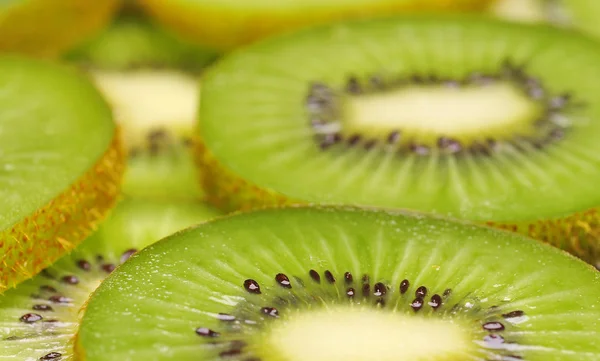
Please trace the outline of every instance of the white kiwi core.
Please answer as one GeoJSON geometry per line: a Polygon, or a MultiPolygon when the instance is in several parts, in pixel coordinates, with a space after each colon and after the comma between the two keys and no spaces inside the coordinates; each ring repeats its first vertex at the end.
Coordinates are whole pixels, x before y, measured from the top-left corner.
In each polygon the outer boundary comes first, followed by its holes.
{"type": "MultiPolygon", "coordinates": [[[[136,128],[131,131],[125,129],[126,135],[145,134],[150,130],[163,127],[169,123],[169,129],[188,129],[194,124],[199,97],[199,81],[193,76],[176,70],[150,70],[124,71],[117,71],[95,70],[91,74],[95,83],[111,105],[114,111],[116,120],[125,128],[136,128]]],[[[136,142],[137,140],[126,139],[127,142],[136,142]]]]}
{"type": "Polygon", "coordinates": [[[347,98],[345,103],[344,132],[385,136],[393,131],[401,131],[403,135],[411,136],[422,141],[434,140],[442,136],[466,141],[487,136],[497,139],[509,138],[516,132],[527,135],[533,131],[533,123],[542,113],[541,106],[510,84],[501,82],[482,86],[473,86],[458,88],[439,86],[416,86],[400,90],[377,94],[354,96],[347,98]]]}
{"type": "Polygon", "coordinates": [[[310,361],[390,361],[455,360],[465,356],[471,347],[469,336],[464,327],[450,321],[433,318],[413,317],[406,315],[363,308],[345,308],[310,312],[297,313],[287,318],[275,321],[266,338],[257,351],[263,360],[310,361]]]}

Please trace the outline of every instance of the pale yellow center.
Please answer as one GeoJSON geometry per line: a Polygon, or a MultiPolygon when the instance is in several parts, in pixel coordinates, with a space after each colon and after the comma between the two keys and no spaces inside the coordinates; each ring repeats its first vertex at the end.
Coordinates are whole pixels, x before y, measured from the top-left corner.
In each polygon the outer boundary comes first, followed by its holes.
{"type": "Polygon", "coordinates": [[[491,12],[497,16],[512,20],[516,20],[526,22],[533,22],[544,21],[546,17],[542,4],[540,0],[499,0],[494,2],[491,8],[491,12]]]}
{"type": "Polygon", "coordinates": [[[433,318],[413,317],[367,309],[343,308],[345,309],[299,313],[287,319],[276,320],[266,342],[258,351],[263,360],[307,361],[384,361],[455,360],[465,356],[471,347],[468,340],[468,336],[463,327],[448,321],[433,318]]]}
{"type": "Polygon", "coordinates": [[[108,101],[112,106],[116,120],[125,128],[125,134],[130,136],[136,134],[142,136],[148,131],[168,124],[170,129],[186,129],[194,124],[199,98],[199,81],[192,76],[179,71],[168,70],[108,71],[96,70],[91,73],[93,79],[108,101]]]}
{"type": "Polygon", "coordinates": [[[440,136],[450,137],[458,139],[481,138],[487,136],[500,138],[504,135],[509,137],[516,132],[529,133],[533,123],[540,113],[540,106],[510,84],[504,83],[497,83],[484,86],[472,86],[458,89],[440,86],[417,86],[385,93],[350,97],[345,103],[344,129],[350,133],[368,134],[384,136],[395,130],[422,140],[430,138],[435,139],[440,136]]]}

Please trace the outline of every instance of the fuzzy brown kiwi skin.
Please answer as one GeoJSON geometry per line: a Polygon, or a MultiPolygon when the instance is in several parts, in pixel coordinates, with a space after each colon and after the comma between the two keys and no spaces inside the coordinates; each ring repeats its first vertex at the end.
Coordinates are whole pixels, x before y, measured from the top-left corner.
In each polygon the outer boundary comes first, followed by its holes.
{"type": "Polygon", "coordinates": [[[116,127],[112,142],[107,150],[91,169],[83,175],[65,191],[41,208],[18,223],[0,233],[0,293],[37,274],[90,235],[114,205],[120,193],[120,186],[125,168],[125,152],[123,147],[120,128],[116,127]]]}
{"type": "MultiPolygon", "coordinates": [[[[201,184],[206,194],[206,201],[225,212],[231,212],[237,210],[248,210],[264,207],[307,204],[308,202],[289,198],[273,189],[262,188],[243,179],[235,174],[220,163],[205,145],[200,136],[193,138],[194,158],[200,173],[201,184]]],[[[499,222],[487,221],[482,223],[488,226],[519,233],[550,244],[566,251],[585,261],[600,270],[600,208],[593,208],[563,217],[544,220],[534,220],[526,222],[499,222]]]]}

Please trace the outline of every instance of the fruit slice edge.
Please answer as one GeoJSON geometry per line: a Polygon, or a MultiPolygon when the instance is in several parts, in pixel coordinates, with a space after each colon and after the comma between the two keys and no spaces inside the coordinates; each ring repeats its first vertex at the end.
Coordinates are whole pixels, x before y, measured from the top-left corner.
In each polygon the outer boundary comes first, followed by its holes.
{"type": "MultiPolygon", "coordinates": [[[[591,360],[600,355],[600,345],[593,341],[599,335],[594,321],[598,315],[600,274],[590,266],[557,249],[515,234],[432,217],[407,213],[343,208],[298,208],[274,209],[228,216],[173,235],[147,248],[133,257],[108,278],[96,291],[88,304],[77,338],[77,360],[129,360],[151,357],[156,360],[216,359],[218,352],[227,351],[228,344],[240,339],[246,342],[250,351],[259,352],[266,341],[260,330],[269,330],[271,317],[261,315],[260,307],[277,306],[279,318],[292,317],[288,309],[293,303],[274,303],[281,298],[321,310],[320,298],[328,308],[343,310],[348,299],[345,294],[344,271],[353,274],[355,285],[363,274],[368,274],[372,283],[383,282],[389,286],[382,312],[388,309],[415,314],[409,305],[420,285],[428,288],[427,301],[434,294],[450,294],[440,309],[423,308],[416,316],[451,318],[460,323],[467,319],[472,346],[484,338],[490,343],[488,328],[476,321],[490,320],[489,314],[526,313],[515,325],[502,321],[507,328],[500,335],[504,337],[499,351],[493,349],[494,343],[480,349],[469,346],[475,357],[521,356],[529,360],[591,360]],[[287,274],[292,285],[291,290],[277,285],[275,276],[279,273],[287,274]],[[201,326],[222,334],[204,338],[194,331],[201,326]],[[406,296],[399,295],[398,288],[404,278],[411,281],[406,296]],[[259,284],[261,295],[244,285],[249,278],[259,284]],[[312,268],[322,275],[320,283],[314,283],[308,275],[312,268]],[[265,324],[259,329],[243,325],[243,318],[265,324]],[[242,323],[230,323],[220,313],[236,316],[242,323]],[[234,333],[236,324],[250,333],[234,333]],[[325,270],[330,270],[336,280],[329,282],[325,270]]],[[[239,354],[239,356],[269,360],[276,355],[239,354]]]]}

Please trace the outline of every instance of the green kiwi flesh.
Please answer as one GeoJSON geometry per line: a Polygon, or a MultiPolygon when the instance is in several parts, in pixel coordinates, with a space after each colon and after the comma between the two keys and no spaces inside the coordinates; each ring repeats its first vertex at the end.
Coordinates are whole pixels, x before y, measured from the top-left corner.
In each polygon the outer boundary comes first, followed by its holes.
{"type": "Polygon", "coordinates": [[[0,295],[0,359],[15,357],[23,361],[46,360],[57,360],[64,361],[72,359],[72,339],[77,327],[80,309],[91,293],[107,275],[136,251],[167,235],[186,227],[202,222],[219,214],[213,209],[205,205],[193,202],[159,201],[124,199],[118,204],[109,217],[96,232],[70,254],[65,256],[35,277],[0,295]]]}
{"type": "Polygon", "coordinates": [[[226,216],[174,234],[134,255],[108,278],[90,298],[76,340],[76,360],[97,361],[163,360],[358,361],[457,360],[544,361],[597,360],[600,356],[598,320],[600,313],[600,273],[583,262],[551,246],[512,233],[434,217],[398,211],[332,207],[297,207],[263,210],[226,216]]]}
{"type": "Polygon", "coordinates": [[[91,82],[80,73],[56,64],[15,55],[0,55],[0,231],[4,238],[0,240],[0,291],[32,275],[45,265],[49,264],[86,237],[94,225],[91,220],[99,220],[117,192],[120,175],[119,141],[116,127],[109,107],[91,82]],[[45,207],[52,207],[53,211],[45,214],[36,214],[45,207]],[[103,183],[111,176],[115,184],[103,183]],[[101,169],[105,177],[93,172],[101,169]],[[69,235],[59,243],[57,239],[69,235]]]}
{"type": "Polygon", "coordinates": [[[532,22],[545,22],[562,27],[571,27],[576,28],[595,36],[600,37],[600,27],[598,20],[600,17],[600,3],[596,1],[580,0],[498,0],[491,4],[489,10],[492,14],[500,17],[519,21],[532,22]]]}
{"type": "Polygon", "coordinates": [[[68,56],[68,60],[85,67],[96,85],[112,106],[116,119],[123,128],[124,138],[129,154],[128,166],[123,183],[123,193],[133,197],[173,199],[178,198],[202,198],[202,192],[197,180],[197,174],[189,148],[199,94],[197,76],[201,69],[209,63],[214,55],[194,45],[188,44],[170,35],[136,12],[134,8],[119,15],[104,32],[68,56]]]}
{"type": "MultiPolygon", "coordinates": [[[[204,166],[219,168],[212,175],[225,171],[259,189],[296,201],[312,203],[339,203],[417,209],[465,219],[522,225],[564,217],[600,206],[600,192],[595,185],[600,178],[600,108],[594,94],[600,93],[600,84],[593,80],[600,72],[600,49],[597,43],[579,34],[549,26],[521,24],[475,16],[414,16],[344,23],[315,28],[258,43],[222,59],[204,74],[197,133],[201,136],[210,159],[204,166]]],[[[234,205],[239,194],[230,192],[225,195],[234,205]]],[[[220,188],[230,187],[225,176],[220,188]]]]}
{"type": "Polygon", "coordinates": [[[110,25],[99,34],[66,55],[66,60],[88,66],[94,69],[115,70],[129,70],[139,68],[180,68],[192,72],[200,71],[218,55],[214,51],[202,48],[197,45],[188,43],[162,29],[139,13],[125,12],[118,15],[110,25]]]}

